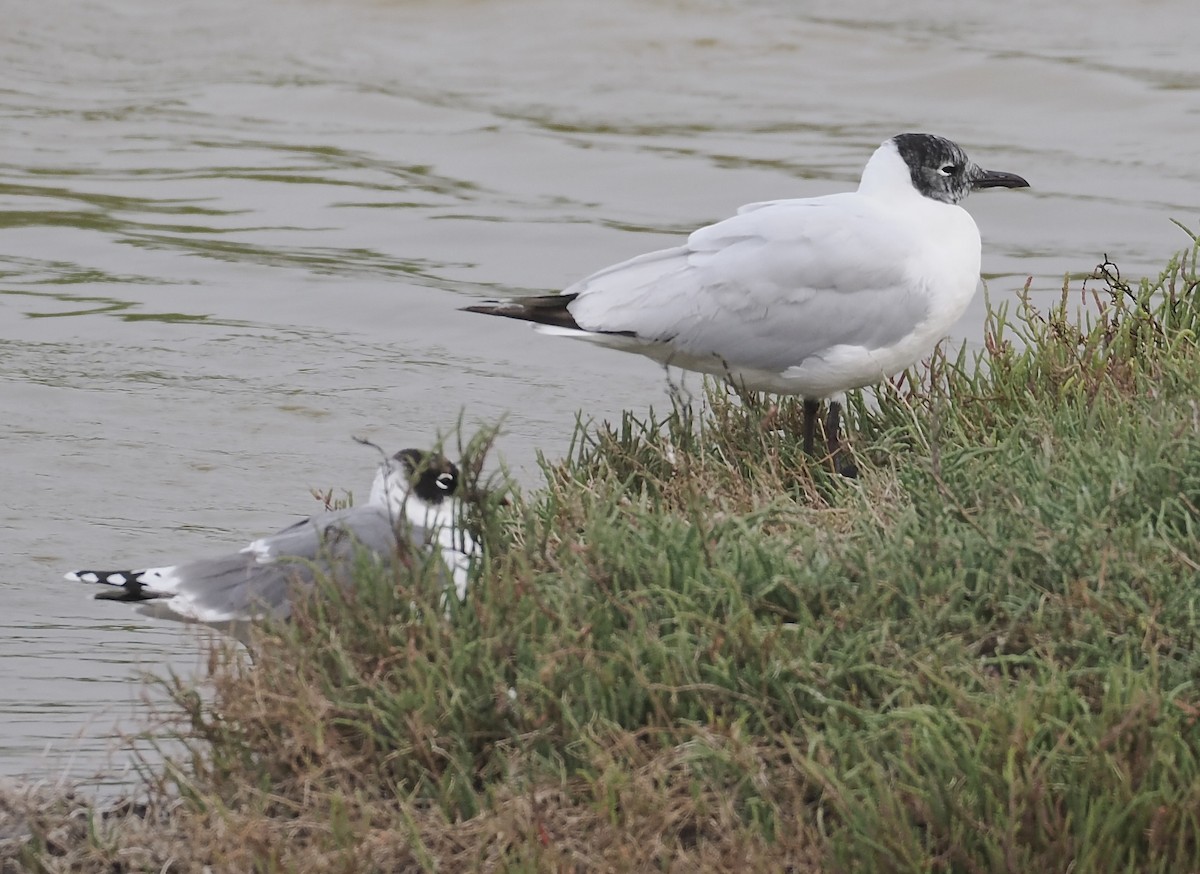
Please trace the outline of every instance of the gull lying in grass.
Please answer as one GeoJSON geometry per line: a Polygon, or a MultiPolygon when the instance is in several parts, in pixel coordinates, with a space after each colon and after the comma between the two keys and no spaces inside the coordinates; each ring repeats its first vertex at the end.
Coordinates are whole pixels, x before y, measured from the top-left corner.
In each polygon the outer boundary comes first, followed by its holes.
{"type": "Polygon", "coordinates": [[[174,565],[136,570],[76,570],[65,575],[68,580],[110,587],[95,596],[101,599],[137,602],[139,611],[151,616],[223,627],[268,616],[284,618],[290,614],[292,597],[297,588],[310,589],[321,572],[343,579],[348,576],[356,556],[365,550],[383,562],[422,560],[421,551],[438,549],[447,579],[460,601],[465,598],[471,559],[479,553],[478,544],[463,526],[457,467],[441,455],[406,448],[385,460],[376,474],[367,503],[348,508],[320,513],[271,535],[253,541],[238,552],[174,565]]]}
{"type": "MultiPolygon", "coordinates": [[[[866,163],[857,191],[812,198],[777,200],[743,206],[734,217],[694,231],[684,244],[638,257],[601,270],[557,294],[486,302],[465,310],[534,322],[541,333],[572,337],[644,355],[669,365],[724,377],[751,389],[804,397],[803,447],[812,455],[819,400],[880,381],[905,369],[927,354],[964,312],[980,279],[981,241],[975,221],[957,204],[976,188],[1029,186],[1016,174],[981,169],[953,142],[931,134],[905,133],[886,140],[866,163]]],[[[831,401],[824,431],[831,456],[838,450],[839,406],[831,401]]]]}

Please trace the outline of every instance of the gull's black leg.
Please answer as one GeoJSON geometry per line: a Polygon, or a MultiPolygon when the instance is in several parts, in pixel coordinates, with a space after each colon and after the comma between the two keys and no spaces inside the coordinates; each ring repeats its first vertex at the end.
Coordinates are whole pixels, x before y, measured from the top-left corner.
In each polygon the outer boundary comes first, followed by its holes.
{"type": "Polygon", "coordinates": [[[830,456],[835,456],[840,449],[840,404],[831,400],[828,405],[824,428],[828,452],[830,456]]]}
{"type": "Polygon", "coordinates": [[[820,402],[816,400],[804,399],[803,404],[804,415],[803,422],[803,444],[806,454],[812,457],[814,450],[816,420],[820,402]]]}
{"type": "Polygon", "coordinates": [[[830,401],[824,427],[829,456],[837,472],[844,476],[851,478],[857,477],[857,468],[852,462],[839,460],[842,447],[840,433],[840,404],[834,401],[830,401]]]}

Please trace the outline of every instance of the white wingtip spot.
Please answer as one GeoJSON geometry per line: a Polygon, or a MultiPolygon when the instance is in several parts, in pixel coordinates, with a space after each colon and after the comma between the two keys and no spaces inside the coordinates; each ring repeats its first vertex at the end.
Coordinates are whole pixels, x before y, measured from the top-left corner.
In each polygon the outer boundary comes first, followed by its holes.
{"type": "Polygon", "coordinates": [[[98,583],[99,579],[98,575],[91,572],[89,572],[77,577],[78,580],[88,583],[98,583]]]}
{"type": "Polygon", "coordinates": [[[251,542],[245,547],[239,551],[242,554],[252,554],[258,563],[270,563],[274,561],[270,546],[264,537],[251,542]]]}
{"type": "Polygon", "coordinates": [[[124,574],[116,573],[107,575],[106,582],[115,585],[126,585],[127,579],[124,574]]]}

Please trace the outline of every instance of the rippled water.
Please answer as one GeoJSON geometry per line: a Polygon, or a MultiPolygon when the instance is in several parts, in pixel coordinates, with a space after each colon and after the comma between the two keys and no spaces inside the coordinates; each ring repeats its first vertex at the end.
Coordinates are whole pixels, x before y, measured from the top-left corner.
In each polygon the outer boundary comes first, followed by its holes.
{"type": "MultiPolygon", "coordinates": [[[[1187,240],[1169,219],[1200,229],[1200,75],[1191,34],[1194,0],[1037,3],[729,2],[678,0],[399,0],[26,3],[0,0],[0,432],[0,523],[7,562],[0,573],[0,773],[82,776],[127,758],[112,726],[138,727],[139,669],[197,670],[202,657],[194,635],[87,599],[60,574],[81,562],[116,566],[192,556],[278,526],[314,508],[309,487],[365,488],[376,458],[348,438],[365,434],[390,447],[427,444],[456,425],[507,419],[501,455],[528,473],[536,451],[563,453],[577,412],[600,419],[664,401],[663,373],[650,361],[535,336],[524,328],[456,311],[479,296],[557,289],[595,268],[656,247],[749,201],[849,189],[875,144],[900,130],[938,131],[962,143],[982,165],[1025,174],[1033,191],[985,193],[968,201],[984,235],[984,265],[993,299],[1010,299],[1028,274],[1046,296],[1108,254],[1131,276],[1154,271],[1187,240]]],[[[959,337],[979,337],[982,301],[958,325],[959,337]]]]}

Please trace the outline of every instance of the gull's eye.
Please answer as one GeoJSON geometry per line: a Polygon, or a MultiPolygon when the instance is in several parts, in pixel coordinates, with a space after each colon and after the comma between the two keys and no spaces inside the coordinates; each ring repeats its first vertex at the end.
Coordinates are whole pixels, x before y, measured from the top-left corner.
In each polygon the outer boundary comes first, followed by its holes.
{"type": "Polygon", "coordinates": [[[941,166],[938,171],[940,175],[949,177],[957,173],[960,168],[954,164],[946,164],[941,166]]]}
{"type": "Polygon", "coordinates": [[[454,483],[454,476],[449,473],[441,473],[436,478],[436,482],[439,488],[445,491],[449,491],[453,489],[454,483]]]}

